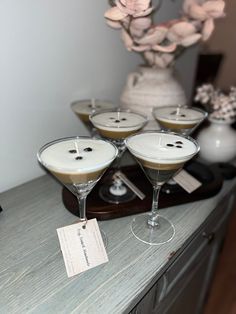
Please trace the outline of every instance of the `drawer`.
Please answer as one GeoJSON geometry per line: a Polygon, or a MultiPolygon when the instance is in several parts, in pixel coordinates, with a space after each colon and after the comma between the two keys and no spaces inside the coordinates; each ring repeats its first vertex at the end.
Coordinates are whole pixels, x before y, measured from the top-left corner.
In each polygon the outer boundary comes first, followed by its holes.
{"type": "Polygon", "coordinates": [[[233,195],[229,198],[227,198],[222,201],[213,212],[206,221],[202,227],[200,231],[187,246],[184,251],[173,263],[167,270],[165,274],[167,282],[167,290],[170,291],[171,289],[184,273],[186,267],[188,267],[190,260],[195,258],[196,253],[201,247],[211,243],[217,235],[218,231],[228,218],[233,206],[235,199],[233,195]]]}
{"type": "Polygon", "coordinates": [[[155,308],[152,313],[171,314],[175,314],[179,313],[184,314],[194,314],[198,313],[199,303],[201,299],[201,295],[203,290],[204,278],[205,278],[209,268],[208,266],[211,258],[212,251],[207,244],[201,247],[196,254],[194,259],[189,262],[188,267],[183,275],[173,288],[166,296],[155,308]]]}
{"type": "Polygon", "coordinates": [[[131,314],[141,314],[152,313],[152,311],[159,302],[162,297],[164,296],[166,289],[166,277],[162,276],[157,282],[145,295],[141,300],[130,313],[131,314]]]}
{"type": "MultiPolygon", "coordinates": [[[[227,220],[234,204],[235,199],[234,195],[229,198],[225,198],[210,215],[196,235],[184,249],[184,250],[176,259],[160,278],[133,309],[129,314],[144,314],[159,313],[159,309],[161,309],[160,313],[164,313],[166,308],[167,310],[170,299],[174,300],[175,296],[186,286],[186,291],[188,291],[188,283],[186,279],[188,273],[190,282],[193,274],[198,272],[198,268],[203,264],[201,273],[207,270],[207,265],[212,253],[214,246],[211,245],[211,242],[217,241],[221,238],[223,238],[227,220]]],[[[193,286],[201,284],[202,277],[198,280],[198,275],[196,275],[193,286]]]]}

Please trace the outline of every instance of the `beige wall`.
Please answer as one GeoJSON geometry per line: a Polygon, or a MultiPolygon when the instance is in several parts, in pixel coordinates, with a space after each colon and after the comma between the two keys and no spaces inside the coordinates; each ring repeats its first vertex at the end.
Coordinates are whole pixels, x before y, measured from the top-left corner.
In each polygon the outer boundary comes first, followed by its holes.
{"type": "Polygon", "coordinates": [[[226,0],[226,17],[223,19],[217,21],[216,28],[210,40],[206,44],[203,51],[216,52],[221,52],[225,54],[224,60],[219,72],[219,75],[216,83],[218,87],[226,89],[232,85],[236,85],[236,0],[226,0]]]}

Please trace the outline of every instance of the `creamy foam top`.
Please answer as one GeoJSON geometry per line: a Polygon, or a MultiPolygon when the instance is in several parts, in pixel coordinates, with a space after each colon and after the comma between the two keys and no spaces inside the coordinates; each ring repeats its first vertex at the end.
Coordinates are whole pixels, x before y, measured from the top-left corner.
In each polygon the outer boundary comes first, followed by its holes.
{"type": "Polygon", "coordinates": [[[137,157],[145,160],[150,162],[162,164],[169,164],[185,162],[193,156],[198,151],[198,147],[191,141],[183,137],[177,135],[164,133],[152,132],[138,134],[130,137],[126,141],[127,147],[133,155],[137,157]]]}
{"type": "Polygon", "coordinates": [[[117,107],[115,104],[106,101],[98,100],[94,100],[94,101],[93,105],[91,100],[81,100],[83,101],[79,101],[72,103],[71,107],[74,112],[80,114],[84,114],[88,115],[92,113],[93,111],[98,110],[104,110],[113,109],[117,107]]]}
{"type": "Polygon", "coordinates": [[[109,112],[102,112],[97,114],[91,118],[91,120],[95,127],[105,130],[115,132],[120,132],[137,130],[141,128],[144,124],[146,122],[146,118],[143,116],[137,113],[131,112],[122,112],[113,111],[109,112]]]}
{"type": "Polygon", "coordinates": [[[161,121],[166,122],[170,122],[178,124],[186,124],[197,123],[201,121],[204,117],[204,113],[193,108],[184,108],[172,106],[168,107],[165,107],[155,108],[153,112],[155,118],[161,121]]]}
{"type": "Polygon", "coordinates": [[[64,141],[55,143],[48,147],[41,153],[40,157],[44,166],[50,170],[53,171],[68,173],[73,173],[75,174],[92,172],[100,170],[108,166],[116,156],[118,150],[111,144],[102,140],[86,139],[69,139],[64,141]]]}

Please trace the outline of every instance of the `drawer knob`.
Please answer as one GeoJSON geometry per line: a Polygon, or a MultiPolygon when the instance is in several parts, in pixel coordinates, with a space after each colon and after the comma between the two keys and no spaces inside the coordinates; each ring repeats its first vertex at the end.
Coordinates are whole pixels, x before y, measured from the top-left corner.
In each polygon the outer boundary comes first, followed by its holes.
{"type": "Polygon", "coordinates": [[[203,237],[207,239],[208,243],[210,243],[214,240],[215,236],[215,233],[213,232],[208,233],[204,231],[202,234],[203,237]]]}

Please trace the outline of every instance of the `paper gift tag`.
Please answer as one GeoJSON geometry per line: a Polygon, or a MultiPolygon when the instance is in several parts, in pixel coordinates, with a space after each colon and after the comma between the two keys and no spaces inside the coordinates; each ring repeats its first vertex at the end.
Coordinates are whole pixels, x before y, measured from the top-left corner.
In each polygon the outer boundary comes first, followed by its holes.
{"type": "Polygon", "coordinates": [[[75,275],[97,266],[108,261],[107,255],[96,219],[92,219],[87,221],[86,227],[84,229],[85,223],[81,222],[67,226],[57,229],[58,236],[68,277],[71,277],[75,275]]]}
{"type": "Polygon", "coordinates": [[[189,193],[191,193],[194,191],[202,185],[202,183],[196,179],[196,178],[191,175],[185,170],[181,170],[173,177],[174,181],[180,185],[183,189],[189,193]]]}

